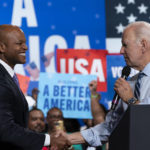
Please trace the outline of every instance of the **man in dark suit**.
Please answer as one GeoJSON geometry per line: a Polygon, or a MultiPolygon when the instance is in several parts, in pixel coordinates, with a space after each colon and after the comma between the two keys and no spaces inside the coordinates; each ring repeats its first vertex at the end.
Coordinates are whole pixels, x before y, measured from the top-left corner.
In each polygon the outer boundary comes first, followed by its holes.
{"type": "Polygon", "coordinates": [[[26,128],[27,127],[28,113],[28,106],[25,98],[22,92],[17,84],[17,80],[13,69],[16,64],[23,64],[26,62],[26,58],[25,54],[27,50],[26,41],[25,37],[23,32],[19,27],[11,25],[0,25],[0,147],[4,147],[7,150],[41,150],[43,146],[49,146],[50,144],[54,146],[57,145],[58,150],[59,149],[64,149],[65,146],[67,146],[67,140],[62,137],[61,136],[57,138],[53,135],[44,134],[40,133],[33,132],[26,128]]]}

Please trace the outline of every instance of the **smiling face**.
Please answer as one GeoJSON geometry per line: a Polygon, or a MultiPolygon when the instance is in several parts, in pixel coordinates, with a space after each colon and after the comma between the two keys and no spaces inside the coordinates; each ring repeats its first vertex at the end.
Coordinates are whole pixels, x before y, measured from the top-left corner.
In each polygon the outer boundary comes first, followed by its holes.
{"type": "Polygon", "coordinates": [[[40,132],[44,131],[45,127],[44,116],[42,112],[38,110],[34,110],[29,113],[28,128],[36,132],[40,132]]]}
{"type": "Polygon", "coordinates": [[[4,61],[10,66],[11,66],[13,69],[16,64],[24,64],[26,62],[26,58],[25,54],[27,49],[26,43],[26,39],[24,33],[19,29],[21,28],[14,26],[16,27],[10,26],[10,28],[8,31],[7,29],[3,31],[3,40],[1,35],[0,40],[0,58],[4,61]]]}

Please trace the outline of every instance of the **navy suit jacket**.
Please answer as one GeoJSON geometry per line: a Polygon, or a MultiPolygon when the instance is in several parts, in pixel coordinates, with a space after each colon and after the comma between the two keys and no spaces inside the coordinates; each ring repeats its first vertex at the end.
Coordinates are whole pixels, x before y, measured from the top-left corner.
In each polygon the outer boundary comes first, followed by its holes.
{"type": "Polygon", "coordinates": [[[24,96],[21,92],[18,87],[15,83],[13,79],[2,65],[0,63],[0,148],[4,147],[4,149],[9,150],[41,150],[44,144],[45,136],[44,134],[36,133],[31,131],[26,128],[27,127],[28,113],[28,107],[27,102],[24,96]]]}

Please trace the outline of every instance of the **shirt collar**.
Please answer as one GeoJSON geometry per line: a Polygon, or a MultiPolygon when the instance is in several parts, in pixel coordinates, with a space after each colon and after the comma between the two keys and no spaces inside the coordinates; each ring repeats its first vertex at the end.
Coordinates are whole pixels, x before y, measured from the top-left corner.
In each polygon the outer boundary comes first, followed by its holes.
{"type": "Polygon", "coordinates": [[[14,75],[14,71],[7,63],[0,59],[0,64],[4,65],[3,66],[7,71],[12,78],[14,75]]]}
{"type": "Polygon", "coordinates": [[[150,63],[148,63],[142,71],[142,72],[148,76],[150,76],[150,63]]]}

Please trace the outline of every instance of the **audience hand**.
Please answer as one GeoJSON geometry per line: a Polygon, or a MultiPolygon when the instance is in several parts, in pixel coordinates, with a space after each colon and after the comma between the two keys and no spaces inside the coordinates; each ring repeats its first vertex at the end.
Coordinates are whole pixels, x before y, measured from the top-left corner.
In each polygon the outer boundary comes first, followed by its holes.
{"type": "Polygon", "coordinates": [[[89,84],[89,88],[91,93],[91,95],[95,96],[95,98],[99,99],[97,100],[101,99],[101,95],[98,93],[97,93],[96,89],[97,91],[97,81],[96,80],[92,80],[89,84]]]}
{"type": "Polygon", "coordinates": [[[93,80],[89,83],[89,87],[91,94],[95,94],[96,93],[97,85],[97,81],[96,80],[93,80]]]}

